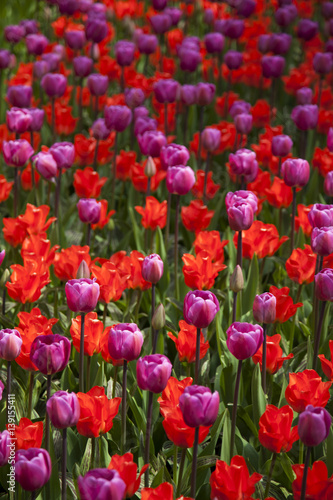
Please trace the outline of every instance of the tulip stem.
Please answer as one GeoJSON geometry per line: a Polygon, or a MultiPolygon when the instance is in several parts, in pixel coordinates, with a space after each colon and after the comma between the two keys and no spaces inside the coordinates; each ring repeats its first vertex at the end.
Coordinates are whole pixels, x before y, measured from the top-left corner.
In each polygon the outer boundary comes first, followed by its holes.
{"type": "Polygon", "coordinates": [[[237,306],[237,292],[233,292],[233,304],[232,319],[233,324],[236,320],[237,306]]]}
{"type": "Polygon", "coordinates": [[[64,428],[63,431],[62,455],[62,500],[66,500],[67,492],[66,469],[67,471],[67,428],[64,428]]]}
{"type": "Polygon", "coordinates": [[[310,461],[311,447],[308,447],[307,449],[304,466],[303,473],[302,485],[301,494],[300,500],[305,500],[306,490],[306,486],[308,470],[309,462],[310,461]]]}
{"type": "Polygon", "coordinates": [[[208,151],[207,156],[206,163],[204,180],[203,199],[204,205],[206,205],[207,201],[207,186],[208,176],[210,164],[210,155],[208,151]]]}
{"type": "Polygon", "coordinates": [[[156,353],[157,341],[157,332],[154,328],[152,324],[153,316],[154,318],[155,308],[155,302],[156,292],[156,288],[154,283],[152,283],[152,298],[151,317],[151,322],[152,342],[152,354],[154,354],[156,353]]]}
{"type": "Polygon", "coordinates": [[[113,385],[112,388],[112,398],[116,397],[115,396],[116,390],[117,379],[118,371],[118,366],[115,366],[114,369],[113,385]]]}
{"type": "Polygon", "coordinates": [[[90,246],[91,234],[91,225],[92,224],[88,223],[87,228],[87,239],[86,237],[87,244],[86,242],[87,246],[90,246]]]}
{"type": "Polygon", "coordinates": [[[83,120],[83,105],[82,101],[83,95],[83,79],[81,78],[79,82],[79,132],[83,131],[82,130],[83,120]]]}
{"type": "Polygon", "coordinates": [[[313,365],[313,370],[316,370],[317,364],[318,355],[319,351],[321,334],[324,317],[325,309],[326,305],[326,301],[323,301],[321,307],[319,319],[317,327],[315,334],[314,344],[313,365]]]}
{"type": "Polygon", "coordinates": [[[171,203],[171,201],[172,194],[169,192],[168,191],[167,207],[167,218],[166,223],[165,242],[165,247],[167,250],[168,246],[169,239],[170,223],[171,203]]]}
{"type": "Polygon", "coordinates": [[[237,263],[235,264],[239,265],[242,270],[242,231],[239,231],[238,234],[237,255],[237,263]]]}
{"type": "Polygon", "coordinates": [[[94,120],[96,120],[98,115],[98,111],[99,103],[98,98],[99,100],[98,96],[95,96],[94,101],[94,120]]]}
{"type": "Polygon", "coordinates": [[[187,143],[187,138],[188,120],[189,110],[189,106],[185,106],[184,116],[183,129],[183,142],[185,146],[187,143]]]}
{"type": "Polygon", "coordinates": [[[281,178],[281,172],[282,162],[282,158],[280,155],[278,162],[278,177],[281,178]]]}
{"type": "MultiPolygon", "coordinates": [[[[152,418],[153,396],[153,392],[149,391],[148,405],[147,422],[146,429],[145,446],[145,450],[144,463],[147,464],[149,463],[150,449],[150,438],[151,430],[152,418]]],[[[145,487],[149,487],[149,467],[145,472],[145,487]]]]}
{"type": "Polygon", "coordinates": [[[94,154],[93,165],[93,170],[96,171],[97,169],[98,155],[99,141],[101,140],[97,139],[96,141],[94,154]]]}
{"type": "Polygon", "coordinates": [[[2,299],[2,314],[5,315],[6,305],[6,294],[7,290],[6,285],[4,285],[2,299]]]}
{"type": "Polygon", "coordinates": [[[122,421],[121,442],[121,456],[122,454],[123,456],[126,445],[126,409],[127,401],[126,403],[127,397],[127,362],[128,361],[124,360],[123,369],[123,375],[122,396],[122,416],[121,414],[122,421]]]}
{"type": "Polygon", "coordinates": [[[113,165],[112,172],[112,179],[111,198],[111,210],[113,210],[115,206],[115,194],[116,174],[116,169],[117,149],[117,138],[118,134],[119,133],[115,132],[114,151],[113,165]]]}
{"type": "Polygon", "coordinates": [[[10,414],[9,410],[9,406],[11,406],[10,397],[11,399],[11,361],[7,361],[7,423],[9,423],[9,414],[10,414]]]}
{"type": "Polygon", "coordinates": [[[166,102],[164,102],[164,131],[166,138],[168,134],[168,103],[166,102]]]}
{"type": "Polygon", "coordinates": [[[87,356],[87,365],[86,382],[86,391],[89,391],[90,387],[90,382],[91,364],[91,356],[87,356]]]}
{"type": "Polygon", "coordinates": [[[320,77],[318,87],[318,99],[317,103],[318,109],[320,109],[321,101],[322,89],[323,79],[321,75],[320,77]]]}
{"type": "Polygon", "coordinates": [[[230,447],[230,461],[234,454],[234,447],[235,437],[236,425],[237,411],[238,399],[240,383],[242,364],[242,360],[239,360],[236,378],[234,393],[233,407],[232,414],[231,430],[230,447]]]}
{"type": "Polygon", "coordinates": [[[175,231],[174,252],[174,270],[175,286],[175,290],[176,300],[179,300],[179,291],[178,270],[178,243],[179,217],[180,199],[180,195],[176,195],[176,204],[175,225],[175,231]]]}
{"type": "Polygon", "coordinates": [[[18,192],[19,182],[18,167],[15,167],[14,170],[14,193],[13,210],[14,218],[18,217],[17,216],[18,204],[18,192]]]}
{"type": "Polygon", "coordinates": [[[52,139],[52,143],[54,143],[56,142],[56,138],[55,121],[55,98],[51,98],[51,125],[52,139]]]}
{"type": "Polygon", "coordinates": [[[264,496],[266,498],[269,492],[269,489],[273,473],[277,457],[277,453],[275,451],[272,456],[272,458],[268,475],[265,489],[264,496]]]}
{"type": "Polygon", "coordinates": [[[85,317],[85,313],[81,313],[81,322],[80,343],[80,348],[79,369],[79,390],[80,392],[84,392],[84,337],[85,317]]]}
{"type": "MultiPolygon", "coordinates": [[[[47,411],[46,410],[45,423],[45,447],[48,452],[49,452],[50,448],[50,421],[49,416],[47,411]]],[[[49,399],[51,394],[51,377],[52,377],[49,373],[47,376],[47,394],[46,403],[49,399]]]]}
{"type": "Polygon", "coordinates": [[[267,337],[266,332],[267,326],[264,322],[263,327],[263,340],[262,359],[262,388],[265,394],[266,394],[266,379],[267,351],[267,337]]]}
{"type": "Polygon", "coordinates": [[[91,439],[91,456],[90,469],[94,469],[95,465],[95,453],[96,443],[96,439],[97,438],[93,437],[91,439]]]}
{"type": "Polygon", "coordinates": [[[61,185],[62,169],[60,169],[59,172],[57,180],[56,192],[55,203],[55,216],[57,219],[57,221],[56,222],[59,227],[59,209],[60,199],[61,185]]]}
{"type": "Polygon", "coordinates": [[[192,470],[191,483],[191,492],[190,494],[192,498],[195,498],[196,488],[197,465],[197,458],[199,439],[199,427],[198,425],[195,429],[195,434],[193,448],[192,470]]]}
{"type": "Polygon", "coordinates": [[[32,401],[34,382],[34,373],[35,372],[31,371],[29,377],[29,387],[28,406],[28,418],[31,419],[32,407],[32,401]]]}
{"type": "Polygon", "coordinates": [[[202,139],[201,135],[204,127],[204,106],[200,106],[199,111],[199,137],[198,150],[198,154],[197,161],[198,169],[200,169],[201,165],[201,159],[202,143],[202,139]]]}
{"type": "Polygon", "coordinates": [[[290,240],[291,244],[291,248],[290,252],[291,254],[294,249],[294,239],[295,225],[296,205],[296,187],[293,187],[292,190],[293,194],[292,211],[291,233],[291,237],[290,240]]]}
{"type": "Polygon", "coordinates": [[[188,449],[184,448],[182,450],[179,468],[178,475],[177,486],[176,495],[177,499],[179,497],[181,493],[182,479],[184,468],[186,456],[186,452],[187,450],[188,449]]]}
{"type": "Polygon", "coordinates": [[[36,498],[36,490],[35,490],[31,492],[31,500],[35,500],[36,498]]]}
{"type": "Polygon", "coordinates": [[[200,328],[197,328],[196,344],[196,348],[195,367],[195,371],[194,384],[198,385],[199,379],[200,359],[200,328]]]}

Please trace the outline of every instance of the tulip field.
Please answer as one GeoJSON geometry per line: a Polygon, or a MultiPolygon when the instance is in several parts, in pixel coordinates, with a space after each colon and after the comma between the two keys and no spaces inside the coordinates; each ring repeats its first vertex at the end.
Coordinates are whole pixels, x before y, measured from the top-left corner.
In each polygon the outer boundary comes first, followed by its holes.
{"type": "Polygon", "coordinates": [[[333,500],[333,334],[330,305],[333,296],[333,2],[317,0],[100,0],[37,0],[30,3],[4,0],[0,17],[0,499],[19,500],[141,500],[333,500]]]}

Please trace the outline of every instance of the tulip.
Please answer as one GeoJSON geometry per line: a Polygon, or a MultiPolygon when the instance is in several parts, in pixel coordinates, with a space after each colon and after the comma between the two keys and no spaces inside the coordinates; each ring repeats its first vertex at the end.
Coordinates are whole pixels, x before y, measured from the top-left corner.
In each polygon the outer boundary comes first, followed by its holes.
{"type": "Polygon", "coordinates": [[[41,81],[41,85],[44,91],[50,98],[54,99],[54,98],[63,96],[66,90],[67,84],[67,80],[65,76],[61,74],[55,73],[48,73],[43,77],[41,81]]]}
{"type": "Polygon", "coordinates": [[[14,44],[18,43],[25,35],[25,31],[23,27],[24,26],[12,25],[6,25],[4,29],[4,34],[6,39],[9,43],[14,44]]]}
{"type": "Polygon", "coordinates": [[[140,149],[143,154],[147,156],[156,157],[160,157],[160,152],[163,146],[166,146],[167,142],[165,135],[161,131],[150,130],[138,136],[138,141],[140,149]]]}
{"type": "Polygon", "coordinates": [[[10,63],[10,57],[11,55],[9,50],[4,49],[0,49],[0,71],[9,67],[10,63]]]}
{"type": "Polygon", "coordinates": [[[152,3],[154,9],[158,11],[164,11],[164,10],[167,5],[167,0],[153,0],[152,3]]]}
{"type": "Polygon", "coordinates": [[[26,38],[25,40],[27,48],[28,53],[36,56],[40,56],[44,51],[49,43],[48,39],[43,35],[37,34],[29,34],[26,38]]]}
{"type": "Polygon", "coordinates": [[[282,174],[284,181],[287,186],[293,187],[304,187],[307,183],[309,179],[310,173],[310,169],[309,164],[306,160],[300,159],[287,159],[282,165],[282,174]]]}
{"type": "Polygon", "coordinates": [[[202,133],[202,142],[204,149],[205,149],[209,152],[215,151],[219,148],[221,139],[221,134],[220,130],[212,128],[205,128],[203,132],[202,133]]]}
{"type": "Polygon", "coordinates": [[[209,25],[213,23],[214,19],[214,13],[212,9],[210,8],[205,8],[204,11],[204,22],[209,25]]]}
{"type": "Polygon", "coordinates": [[[138,385],[141,390],[148,390],[156,394],[162,392],[166,386],[172,370],[172,364],[166,356],[159,354],[152,354],[139,359],[137,363],[137,379],[138,385]]]}
{"type": "Polygon", "coordinates": [[[73,58],[73,62],[72,60],[75,75],[81,78],[87,77],[91,72],[92,71],[94,62],[91,58],[84,56],[80,56],[73,58]]]}
{"type": "Polygon", "coordinates": [[[64,35],[66,44],[74,51],[81,50],[84,46],[86,42],[86,38],[85,33],[84,31],[76,30],[67,30],[64,35]]]}
{"type": "Polygon", "coordinates": [[[125,101],[127,106],[132,110],[140,106],[142,106],[145,100],[145,95],[142,89],[140,88],[133,88],[129,89],[126,89],[125,94],[125,101]]]}
{"type": "Polygon", "coordinates": [[[239,69],[243,61],[243,57],[242,53],[234,50],[230,50],[225,53],[224,58],[224,62],[230,71],[234,70],[239,69]]]}
{"type": "Polygon", "coordinates": [[[272,294],[267,292],[260,295],[256,295],[253,305],[253,316],[255,320],[261,323],[265,323],[265,324],[274,322],[276,317],[276,297],[272,294]]]}
{"type": "Polygon", "coordinates": [[[40,61],[35,61],[33,64],[33,75],[37,80],[41,80],[41,78],[49,72],[51,68],[47,61],[43,60],[38,60],[40,61]]]}
{"type": "Polygon", "coordinates": [[[333,251],[333,227],[323,227],[319,228],[315,227],[312,231],[311,236],[311,247],[314,252],[321,256],[325,256],[330,255],[333,251]]]}
{"type": "Polygon", "coordinates": [[[230,167],[232,174],[236,175],[240,177],[242,181],[241,183],[246,182],[246,183],[251,182],[256,179],[258,172],[258,163],[256,159],[256,155],[253,151],[246,149],[240,149],[234,154],[231,153],[229,156],[230,167]]]}
{"type": "Polygon", "coordinates": [[[214,98],[216,88],[214,84],[206,83],[199,82],[196,86],[196,101],[197,105],[202,106],[206,106],[210,104],[214,98]]]}
{"type": "Polygon", "coordinates": [[[224,25],[223,30],[225,36],[232,39],[238,39],[243,33],[245,27],[244,20],[240,19],[236,19],[231,18],[227,19],[224,25]]]}
{"type": "Polygon", "coordinates": [[[80,476],[78,478],[78,487],[81,498],[87,500],[123,500],[126,489],[126,483],[120,478],[119,471],[107,469],[94,469],[87,472],[84,477],[80,476]]]}
{"type": "Polygon", "coordinates": [[[281,56],[276,55],[278,56],[264,56],[261,61],[262,66],[263,76],[266,78],[279,78],[282,74],[284,69],[285,63],[285,59],[281,56]]]}
{"type": "Polygon", "coordinates": [[[184,85],[181,87],[180,98],[181,96],[181,101],[187,106],[189,106],[197,103],[198,101],[198,90],[197,86],[193,85],[184,85]]]}
{"type": "Polygon", "coordinates": [[[97,304],[100,293],[100,288],[98,284],[95,280],[80,278],[82,279],[76,279],[70,280],[66,283],[65,288],[66,296],[67,300],[67,304],[70,310],[74,312],[86,313],[91,312],[94,310],[97,304]]]}
{"type": "Polygon", "coordinates": [[[86,38],[91,41],[95,44],[97,44],[104,40],[107,36],[108,32],[108,27],[105,19],[101,19],[91,17],[86,20],[85,30],[86,38]]]}
{"type": "Polygon", "coordinates": [[[224,36],[221,34],[217,32],[213,33],[209,33],[204,37],[204,41],[206,49],[208,53],[214,54],[222,52],[222,51],[224,47],[224,36]]]}
{"type": "Polygon", "coordinates": [[[100,96],[104,95],[107,91],[108,85],[109,84],[108,77],[103,75],[93,73],[93,74],[89,75],[87,79],[87,85],[90,92],[93,96],[100,96]]]}
{"type": "Polygon", "coordinates": [[[36,131],[40,131],[43,125],[44,117],[45,113],[43,109],[35,108],[30,108],[28,110],[31,117],[31,122],[29,126],[29,131],[32,132],[36,131]]]}
{"type": "Polygon", "coordinates": [[[163,170],[167,170],[169,166],[186,165],[190,157],[190,154],[188,150],[185,146],[172,143],[166,146],[161,148],[160,155],[161,165],[163,170]]]}
{"type": "Polygon", "coordinates": [[[47,402],[46,408],[52,424],[55,428],[60,429],[64,429],[68,427],[72,427],[77,424],[80,416],[80,406],[79,401],[75,393],[70,393],[63,391],[56,391],[47,402]]]}
{"type": "Polygon", "coordinates": [[[179,399],[179,405],[182,412],[185,423],[190,427],[207,426],[212,426],[217,417],[219,408],[219,395],[217,391],[212,394],[209,388],[196,385],[192,385],[185,388],[179,399]]]}
{"type": "Polygon", "coordinates": [[[194,325],[197,329],[207,328],[212,321],[214,320],[215,316],[219,310],[219,303],[216,297],[212,292],[196,290],[197,291],[191,291],[187,293],[184,299],[184,303],[183,312],[185,320],[188,324],[194,325]]]}
{"type": "Polygon", "coordinates": [[[13,107],[6,112],[6,121],[9,131],[14,132],[17,134],[21,134],[29,130],[30,125],[32,121],[31,114],[30,116],[29,110],[26,109],[13,107]]]}
{"type": "Polygon", "coordinates": [[[78,212],[80,220],[84,223],[89,224],[96,224],[99,222],[101,214],[101,203],[96,200],[92,198],[81,198],[77,204],[78,212]]]}
{"type": "Polygon", "coordinates": [[[113,326],[109,333],[108,347],[110,356],[117,360],[121,360],[132,361],[138,358],[143,344],[143,337],[141,332],[137,325],[133,323],[123,323],[113,326]]]}
{"type": "Polygon", "coordinates": [[[239,114],[249,114],[251,109],[251,104],[245,101],[241,100],[239,101],[235,101],[232,105],[229,111],[230,116],[234,119],[239,114]]]}
{"type": "Polygon", "coordinates": [[[179,49],[178,54],[178,55],[180,59],[180,69],[184,71],[192,72],[196,71],[198,66],[201,62],[202,61],[202,57],[200,53],[196,50],[194,50],[191,48],[184,46],[179,49]]]}
{"type": "MultiPolygon", "coordinates": [[[[106,140],[110,135],[110,131],[107,127],[103,118],[99,118],[92,124],[91,129],[92,136],[98,141],[102,140],[106,140]]],[[[97,160],[98,148],[98,143],[97,141],[95,148],[96,148],[95,153],[96,160],[97,160]]],[[[96,165],[94,160],[94,168],[96,171],[96,165]]]]}
{"type": "Polygon", "coordinates": [[[297,90],[296,95],[297,99],[297,103],[300,105],[309,105],[312,103],[313,93],[312,89],[308,87],[304,87],[302,88],[297,90]]]}
{"type": "Polygon", "coordinates": [[[8,460],[11,452],[11,448],[15,448],[15,443],[11,443],[11,438],[9,433],[6,429],[0,433],[0,467],[2,467],[8,464],[8,460]]]}
{"type": "Polygon", "coordinates": [[[297,7],[294,5],[288,5],[279,8],[276,10],[274,15],[276,23],[281,27],[286,27],[288,26],[294,21],[298,14],[297,7]]]}
{"type": "Polygon", "coordinates": [[[59,71],[60,62],[61,58],[59,54],[55,53],[51,52],[53,53],[47,53],[42,55],[41,58],[42,61],[47,63],[47,64],[49,68],[49,72],[54,72],[59,71]]]}
{"type": "Polygon", "coordinates": [[[142,265],[142,269],[141,270],[143,279],[155,285],[162,277],[163,273],[163,262],[159,255],[155,254],[152,254],[144,258],[142,265]]]}
{"type": "Polygon", "coordinates": [[[10,104],[14,107],[25,108],[29,108],[31,104],[32,92],[32,87],[23,85],[15,85],[9,87],[7,91],[7,99],[10,104]]]}
{"type": "Polygon", "coordinates": [[[289,51],[291,44],[292,40],[292,36],[286,33],[274,33],[270,36],[269,43],[269,50],[275,54],[276,55],[284,55],[289,51]]]}
{"type": "Polygon", "coordinates": [[[178,22],[179,22],[182,15],[182,10],[175,7],[168,7],[164,9],[164,14],[168,15],[171,18],[172,26],[177,26],[178,22]]]}
{"type": "Polygon", "coordinates": [[[132,114],[131,110],[127,106],[119,105],[112,106],[106,107],[105,106],[104,115],[106,125],[110,130],[114,130],[117,132],[123,132],[127,128],[130,123],[132,119],[132,114]]]}
{"type": "Polygon", "coordinates": [[[35,338],[31,346],[30,357],[31,360],[41,373],[45,375],[51,375],[63,370],[67,365],[69,360],[71,344],[67,337],[56,334],[49,334],[47,335],[41,335],[35,338]]]}
{"type": "Polygon", "coordinates": [[[333,205],[319,204],[316,203],[312,206],[308,215],[308,219],[312,227],[317,227],[319,228],[324,227],[333,226],[333,205]]]}
{"type": "Polygon", "coordinates": [[[253,120],[252,115],[251,115],[247,113],[240,113],[235,116],[234,121],[235,127],[238,134],[248,135],[252,129],[253,120]]]}
{"type": "Polygon", "coordinates": [[[174,194],[183,195],[187,194],[191,190],[195,183],[195,176],[194,172],[191,167],[182,165],[176,166],[170,166],[167,170],[166,185],[169,192],[174,194]]]}
{"type": "Polygon", "coordinates": [[[329,172],[328,172],[325,178],[324,185],[324,189],[325,193],[329,196],[333,196],[333,171],[329,172]]]}
{"type": "Polygon", "coordinates": [[[313,59],[313,67],[316,72],[320,75],[324,75],[330,73],[333,67],[333,60],[331,54],[326,52],[322,53],[318,52],[316,52],[313,59]]]}
{"type": "MultiPolygon", "coordinates": [[[[157,129],[157,123],[155,119],[150,118],[147,116],[139,116],[135,119],[134,128],[134,134],[138,139],[138,136],[142,136],[145,132],[154,131],[157,129]]],[[[137,107],[135,111],[138,109],[137,107]]]]}
{"type": "Polygon", "coordinates": [[[13,141],[3,141],[2,147],[4,159],[7,165],[15,167],[23,167],[32,155],[33,155],[34,151],[29,142],[24,139],[20,139],[13,141]]]}
{"type": "Polygon", "coordinates": [[[139,37],[137,42],[140,53],[147,55],[147,56],[155,52],[157,48],[158,44],[158,40],[156,36],[152,34],[153,35],[147,34],[141,34],[139,37]]]}
{"type": "Polygon", "coordinates": [[[297,29],[297,36],[305,41],[308,41],[315,37],[318,32],[318,23],[310,20],[311,19],[301,19],[298,24],[297,29]]]}
{"type": "Polygon", "coordinates": [[[64,168],[65,169],[69,169],[73,165],[75,157],[75,149],[73,144],[68,142],[58,142],[60,143],[55,143],[50,147],[49,151],[52,155],[57,164],[59,171],[64,168]]]}
{"type": "Polygon", "coordinates": [[[261,326],[248,323],[233,322],[227,330],[227,346],[230,352],[239,360],[247,359],[255,354],[263,342],[263,330],[261,326]]]}
{"type": "Polygon", "coordinates": [[[247,190],[238,190],[240,191],[232,192],[228,192],[225,198],[225,202],[227,210],[236,203],[243,202],[250,204],[254,214],[258,211],[258,199],[256,195],[251,191],[247,190]]]}
{"type": "Polygon", "coordinates": [[[295,124],[297,128],[303,131],[307,131],[307,130],[316,128],[318,121],[318,105],[313,105],[308,104],[304,105],[299,105],[294,108],[291,114],[291,117],[295,124]]]}
{"type": "Polygon", "coordinates": [[[26,450],[21,449],[17,451],[15,455],[15,478],[24,490],[33,491],[40,489],[49,481],[51,473],[52,467],[50,456],[47,450],[40,448],[30,448],[26,450]]]}
{"type": "Polygon", "coordinates": [[[236,202],[227,210],[229,224],[231,229],[235,231],[241,231],[246,230],[250,228],[253,222],[253,211],[251,205],[245,202],[236,202]]]}
{"type": "Polygon", "coordinates": [[[150,17],[149,20],[155,33],[159,34],[163,34],[167,32],[170,28],[172,24],[172,22],[171,17],[165,14],[158,14],[150,17]]]}
{"type": "Polygon", "coordinates": [[[293,145],[293,141],[291,139],[288,135],[285,135],[281,134],[283,135],[278,135],[273,137],[271,146],[272,150],[272,154],[279,157],[279,166],[278,175],[280,178],[281,172],[281,158],[287,156],[291,151],[293,145]]]}
{"type": "Polygon", "coordinates": [[[50,180],[54,179],[56,176],[58,171],[57,164],[52,155],[52,154],[48,153],[40,152],[34,158],[36,170],[42,175],[45,179],[50,180]]]}
{"type": "Polygon", "coordinates": [[[164,80],[159,80],[154,86],[154,91],[156,99],[160,103],[171,103],[175,102],[179,85],[177,81],[170,79],[166,79],[164,80]]]}
{"type": "Polygon", "coordinates": [[[20,333],[14,329],[4,329],[0,331],[0,358],[8,361],[12,361],[19,356],[21,350],[22,340],[20,333]]]}

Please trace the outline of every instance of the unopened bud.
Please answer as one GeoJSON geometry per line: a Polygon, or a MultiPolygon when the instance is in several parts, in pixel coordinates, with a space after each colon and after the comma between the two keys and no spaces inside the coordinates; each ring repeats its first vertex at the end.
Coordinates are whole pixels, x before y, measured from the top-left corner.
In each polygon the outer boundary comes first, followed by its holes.
{"type": "Polygon", "coordinates": [[[155,330],[159,330],[163,328],[165,325],[165,310],[163,304],[159,304],[154,313],[152,320],[152,325],[155,330]]]}
{"type": "Polygon", "coordinates": [[[82,260],[77,271],[76,275],[76,279],[80,279],[82,278],[89,279],[90,277],[90,272],[87,264],[86,261],[82,260]]]}
{"type": "Polygon", "coordinates": [[[0,282],[0,286],[2,289],[10,278],[10,270],[7,268],[6,268],[3,273],[0,282]]]}
{"type": "Polygon", "coordinates": [[[243,273],[241,268],[238,264],[230,277],[230,288],[233,292],[237,293],[243,289],[244,287],[244,282],[243,273]]]}
{"type": "Polygon", "coordinates": [[[150,156],[149,156],[146,163],[144,171],[145,175],[149,178],[153,177],[156,173],[156,166],[154,161],[152,157],[150,156]]]}

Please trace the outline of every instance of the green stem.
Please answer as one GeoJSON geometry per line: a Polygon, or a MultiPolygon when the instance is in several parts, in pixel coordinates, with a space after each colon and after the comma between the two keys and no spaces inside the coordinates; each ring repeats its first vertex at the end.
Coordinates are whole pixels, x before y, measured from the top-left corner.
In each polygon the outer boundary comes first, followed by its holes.
{"type": "Polygon", "coordinates": [[[67,492],[67,482],[66,478],[67,462],[67,428],[64,428],[63,431],[62,453],[62,500],[66,500],[67,492]]]}
{"type": "Polygon", "coordinates": [[[180,464],[178,474],[177,488],[176,492],[176,496],[177,498],[180,496],[182,488],[181,489],[182,483],[182,479],[184,468],[186,456],[186,453],[187,449],[185,448],[182,449],[180,464]]]}
{"type": "Polygon", "coordinates": [[[81,321],[80,342],[80,348],[79,369],[79,391],[83,393],[84,391],[84,338],[85,318],[85,313],[81,313],[81,321]]]}
{"type": "Polygon", "coordinates": [[[267,325],[263,323],[263,340],[262,359],[262,388],[265,394],[266,394],[266,375],[267,355],[267,334],[266,336],[267,325]]]}
{"type": "MultiPolygon", "coordinates": [[[[153,392],[149,391],[148,403],[147,422],[146,427],[145,448],[144,463],[147,464],[149,463],[150,451],[150,438],[152,423],[152,419],[153,397],[153,392]]],[[[145,472],[145,487],[149,487],[149,467],[145,472]]]]}
{"type": "Polygon", "coordinates": [[[111,197],[111,210],[113,210],[115,206],[115,195],[116,175],[116,170],[117,150],[117,138],[118,134],[116,131],[115,135],[114,150],[114,154],[112,172],[112,178],[111,197]]]}
{"type": "MultiPolygon", "coordinates": [[[[45,447],[48,452],[50,451],[50,421],[49,416],[47,411],[46,410],[45,423],[45,447]]],[[[52,375],[47,374],[47,401],[49,400],[51,393],[51,379],[52,375]]]]}
{"type": "Polygon", "coordinates": [[[272,458],[266,484],[264,496],[266,498],[269,492],[269,489],[276,461],[277,457],[277,453],[274,452],[272,458]]]}
{"type": "Polygon", "coordinates": [[[34,386],[34,376],[35,372],[33,371],[31,371],[29,377],[29,387],[28,406],[28,418],[31,419],[32,407],[33,388],[34,386]]]}
{"type": "Polygon", "coordinates": [[[91,363],[91,356],[87,356],[87,365],[86,382],[86,391],[89,391],[90,389],[90,381],[91,363]]]}
{"type": "Polygon", "coordinates": [[[179,217],[180,199],[180,195],[176,195],[176,204],[175,225],[175,231],[174,252],[174,266],[175,288],[175,292],[176,300],[179,300],[179,290],[178,269],[178,245],[179,217]]]}
{"type": "Polygon", "coordinates": [[[196,348],[195,367],[195,372],[194,383],[196,386],[199,382],[199,378],[200,362],[200,328],[197,328],[196,344],[196,348]]]}
{"type": "Polygon", "coordinates": [[[207,202],[207,185],[208,177],[210,162],[210,155],[208,151],[207,156],[205,170],[204,184],[203,195],[203,202],[205,206],[207,202]]]}
{"type": "Polygon", "coordinates": [[[11,361],[7,361],[7,423],[9,423],[10,415],[9,407],[11,406],[10,397],[11,399],[11,361]]]}
{"type": "Polygon", "coordinates": [[[292,214],[291,231],[291,235],[290,242],[291,246],[290,253],[292,253],[294,249],[294,240],[295,226],[296,206],[296,187],[293,187],[292,190],[293,194],[292,209],[292,214]]]}
{"type": "Polygon", "coordinates": [[[322,327],[323,323],[326,304],[326,301],[322,302],[322,303],[317,329],[315,335],[314,345],[313,364],[313,370],[316,370],[318,357],[322,327]]]}
{"type": "Polygon", "coordinates": [[[311,447],[308,447],[307,449],[304,466],[303,473],[302,485],[301,494],[300,500],[305,500],[306,496],[306,486],[308,470],[310,458],[311,451],[311,447]]]}
{"type": "Polygon", "coordinates": [[[113,385],[112,390],[112,398],[116,397],[115,396],[117,380],[118,370],[118,366],[115,366],[114,369],[113,385]]]}
{"type": "Polygon", "coordinates": [[[198,443],[199,445],[199,427],[195,427],[195,435],[193,449],[192,471],[191,480],[191,492],[190,494],[192,498],[195,498],[196,488],[197,465],[198,443]]]}
{"type": "Polygon", "coordinates": [[[172,195],[169,191],[168,193],[167,206],[167,219],[166,223],[165,242],[165,247],[167,250],[169,241],[170,221],[171,205],[171,199],[172,195]]]}
{"type": "Polygon", "coordinates": [[[122,420],[121,443],[121,455],[123,455],[126,447],[126,408],[127,402],[126,404],[127,394],[127,362],[128,361],[124,360],[123,369],[123,377],[122,398],[122,412],[121,416],[122,420]]]}
{"type": "Polygon", "coordinates": [[[230,459],[233,457],[234,453],[234,445],[235,437],[236,425],[237,411],[238,399],[240,383],[242,364],[242,360],[239,360],[236,378],[234,393],[233,407],[232,414],[231,430],[230,447],[230,459]]]}

